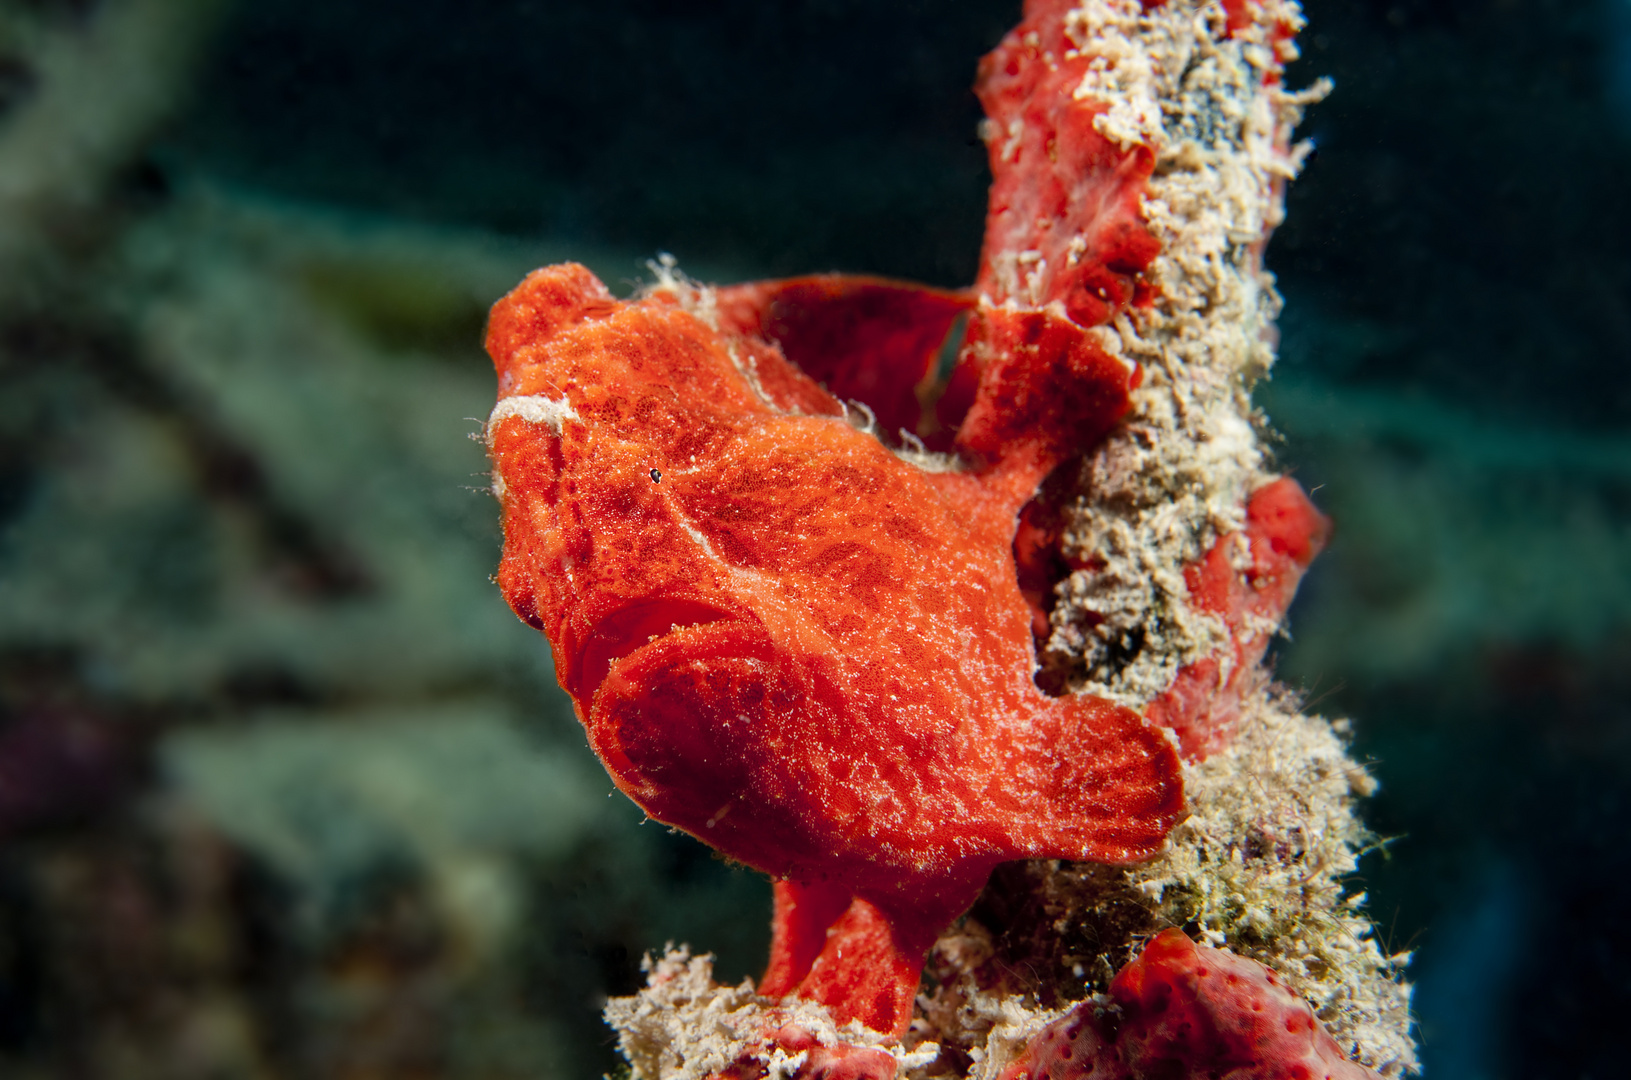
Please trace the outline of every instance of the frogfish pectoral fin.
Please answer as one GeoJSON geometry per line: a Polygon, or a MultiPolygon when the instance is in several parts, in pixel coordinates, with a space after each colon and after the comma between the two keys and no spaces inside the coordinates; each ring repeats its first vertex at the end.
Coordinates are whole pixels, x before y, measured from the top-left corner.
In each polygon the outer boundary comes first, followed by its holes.
{"type": "Polygon", "coordinates": [[[1017,751],[1009,772],[1010,794],[1018,808],[1008,830],[1015,848],[1012,858],[1064,858],[1120,865],[1137,862],[1155,855],[1185,810],[1179,755],[1168,734],[1130,709],[1090,695],[1077,695],[1047,700],[1033,722],[1035,734],[1017,751]]]}
{"type": "Polygon", "coordinates": [[[798,786],[787,747],[799,738],[798,718],[814,692],[807,670],[769,639],[761,625],[728,617],[720,621],[674,628],[610,662],[595,692],[586,723],[591,745],[620,789],[653,818],[684,831],[748,865],[774,876],[786,874],[794,867],[818,865],[833,845],[830,826],[798,786]]]}

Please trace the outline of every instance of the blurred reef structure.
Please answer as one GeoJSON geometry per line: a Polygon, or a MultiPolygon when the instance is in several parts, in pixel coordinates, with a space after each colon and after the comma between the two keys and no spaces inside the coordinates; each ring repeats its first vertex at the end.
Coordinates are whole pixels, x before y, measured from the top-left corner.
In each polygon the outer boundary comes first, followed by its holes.
{"type": "Polygon", "coordinates": [[[748,957],[762,947],[764,888],[638,820],[567,726],[544,652],[519,628],[490,581],[500,542],[482,448],[468,438],[490,406],[492,373],[478,341],[487,303],[545,253],[486,235],[355,218],[190,182],[169,189],[146,154],[161,123],[185,105],[218,5],[117,0],[89,10],[8,8],[16,95],[0,134],[0,685],[0,1070],[10,1077],[593,1076],[601,1064],[600,994],[630,985],[641,950],[696,925],[748,957]]]}
{"type": "MultiPolygon", "coordinates": [[[[572,256],[618,288],[657,250],[672,250],[695,276],[723,281],[826,268],[962,285],[973,278],[986,183],[971,65],[1015,20],[1017,3],[750,2],[229,4],[227,0],[0,0],[0,1072],[9,1077],[594,1077],[615,1063],[600,1003],[638,985],[640,954],[682,938],[719,951],[721,977],[740,978],[764,949],[766,889],[616,800],[558,694],[544,649],[489,584],[500,543],[476,432],[493,396],[479,338],[486,307],[530,267],[572,256]]],[[[1291,81],[1332,74],[1338,89],[1303,129],[1319,145],[1267,257],[1288,299],[1277,378],[1263,393],[1297,477],[1338,524],[1333,544],[1305,582],[1277,667],[1324,714],[1352,716],[1356,750],[1382,783],[1368,823],[1390,842],[1361,865],[1374,917],[1415,960],[1424,1066],[1442,1077],[1614,1075],[1614,1019],[1626,1013],[1631,809],[1631,217],[1631,15],[1624,0],[1308,0],[1305,54],[1291,81]]]]}

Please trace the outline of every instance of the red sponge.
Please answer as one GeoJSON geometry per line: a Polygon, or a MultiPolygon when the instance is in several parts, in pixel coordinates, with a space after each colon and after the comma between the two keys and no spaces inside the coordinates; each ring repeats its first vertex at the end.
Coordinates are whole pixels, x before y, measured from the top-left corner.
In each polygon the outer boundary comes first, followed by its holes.
{"type": "Polygon", "coordinates": [[[1379,1075],[1348,1059],[1303,1000],[1288,990],[1273,972],[1255,961],[1194,943],[1178,929],[1165,930],[1110,983],[1113,1010],[1085,1001],[1037,1035],[1018,1059],[1003,1072],[1001,1080],[1169,1080],[1204,1077],[1210,1080],[1376,1080],[1379,1075]]]}

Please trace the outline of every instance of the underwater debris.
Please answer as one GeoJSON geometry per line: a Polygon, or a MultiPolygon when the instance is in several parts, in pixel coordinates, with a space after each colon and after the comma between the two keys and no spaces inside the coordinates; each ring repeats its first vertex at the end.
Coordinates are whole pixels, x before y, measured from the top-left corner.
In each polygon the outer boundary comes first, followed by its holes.
{"type": "MultiPolygon", "coordinates": [[[[1225,832],[1267,836],[1241,750],[1288,720],[1260,661],[1329,525],[1294,481],[1267,468],[1248,390],[1270,365],[1277,301],[1261,253],[1300,157],[1288,138],[1303,105],[1324,92],[1287,93],[1279,85],[1301,20],[1296,4],[1141,3],[1138,0],[1032,0],[1022,23],[981,63],[978,88],[994,179],[979,281],[970,296],[839,275],[736,286],[700,287],[663,262],[656,285],[634,301],[618,301],[586,269],[570,264],[537,271],[494,308],[487,344],[499,371],[499,399],[487,426],[506,552],[498,579],[513,610],[550,639],[562,685],[618,786],[654,817],[777,879],[770,962],[758,989],[713,987],[703,959],[673,953],[654,968],[650,987],[607,1013],[640,1077],[888,1075],[899,1068],[960,1071],[989,1080],[1059,1013],[979,980],[979,949],[937,949],[937,987],[915,996],[928,949],[1004,861],[1021,858],[1187,866],[1177,877],[1139,879],[1140,868],[1111,872],[1100,893],[1120,892],[1147,917],[1102,946],[1102,976],[1076,971],[1080,998],[1110,977],[1104,960],[1161,928],[1163,892],[1201,891],[1229,877],[1198,853],[1211,834],[1167,837],[1183,818],[1183,776],[1226,778],[1190,792],[1192,821],[1228,807],[1225,832]],[[946,338],[966,311],[966,336],[945,379],[934,368],[946,338]],[[821,1008],[820,1038],[786,1010],[821,1008]],[[935,1051],[922,1065],[870,1048],[935,1051]]],[[[1340,1003],[1322,1019],[1352,1052],[1395,1073],[1415,1064],[1394,971],[1334,879],[1351,868],[1357,826],[1274,848],[1288,873],[1257,878],[1227,916],[1200,922],[1215,945],[1250,943],[1261,961],[1285,963],[1311,932],[1331,931],[1364,942],[1298,982],[1298,993],[1340,1003]],[[1281,942],[1261,912],[1281,909],[1279,892],[1316,884],[1303,899],[1321,908],[1281,942]]],[[[1348,822],[1359,780],[1314,785],[1302,817],[1348,822]]],[[[1328,726],[1290,711],[1293,752],[1323,761],[1328,726]]]]}

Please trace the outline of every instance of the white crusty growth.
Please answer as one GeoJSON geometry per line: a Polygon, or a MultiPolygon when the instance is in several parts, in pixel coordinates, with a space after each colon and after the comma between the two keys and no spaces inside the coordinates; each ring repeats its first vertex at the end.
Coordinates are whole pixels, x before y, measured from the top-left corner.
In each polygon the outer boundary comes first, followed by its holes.
{"type": "Polygon", "coordinates": [[[938,1057],[939,1046],[923,1042],[908,1050],[891,1037],[869,1030],[855,1020],[839,1028],[822,1005],[797,999],[780,1001],[755,994],[752,979],[730,988],[712,981],[712,955],[692,957],[686,949],[669,946],[660,960],[647,956],[642,965],[648,976],[648,986],[634,996],[610,1000],[606,1008],[606,1020],[618,1032],[619,1047],[637,1080],[702,1080],[749,1056],[765,1064],[768,1080],[793,1077],[808,1057],[806,1052],[791,1053],[767,1044],[763,1034],[793,1024],[822,1046],[874,1047],[895,1057],[900,1073],[920,1072],[938,1057]]]}
{"type": "Polygon", "coordinates": [[[565,421],[580,419],[567,398],[555,400],[543,395],[527,395],[502,398],[495,405],[487,422],[486,429],[490,434],[502,420],[512,417],[517,417],[528,423],[546,425],[558,435],[562,433],[562,426],[565,421]]]}
{"type": "MultiPolygon", "coordinates": [[[[1241,528],[1248,494],[1273,479],[1254,429],[1249,386],[1273,364],[1272,324],[1280,302],[1260,257],[1268,234],[1283,216],[1283,182],[1295,173],[1302,154],[1288,142],[1303,105],[1327,92],[1325,83],[1298,94],[1264,82],[1264,72],[1294,56],[1290,42],[1268,43],[1259,28],[1228,38],[1221,4],[1175,0],[1146,12],[1139,0],[1087,0],[1066,16],[1066,32],[1078,51],[1095,59],[1075,95],[1110,104],[1095,126],[1120,145],[1147,144],[1157,155],[1143,210],[1162,249],[1146,273],[1158,290],[1154,306],[1119,316],[1114,325],[1120,354],[1143,365],[1146,374],[1126,419],[1087,462],[1078,499],[1067,509],[1066,552],[1083,568],[1061,583],[1048,650],[1053,661],[1067,660],[1076,688],[1140,708],[1169,687],[1179,668],[1217,650],[1225,635],[1218,619],[1190,608],[1182,571],[1223,535],[1241,528]]],[[[1268,0],[1254,27],[1303,21],[1295,3],[1268,0]]]]}

